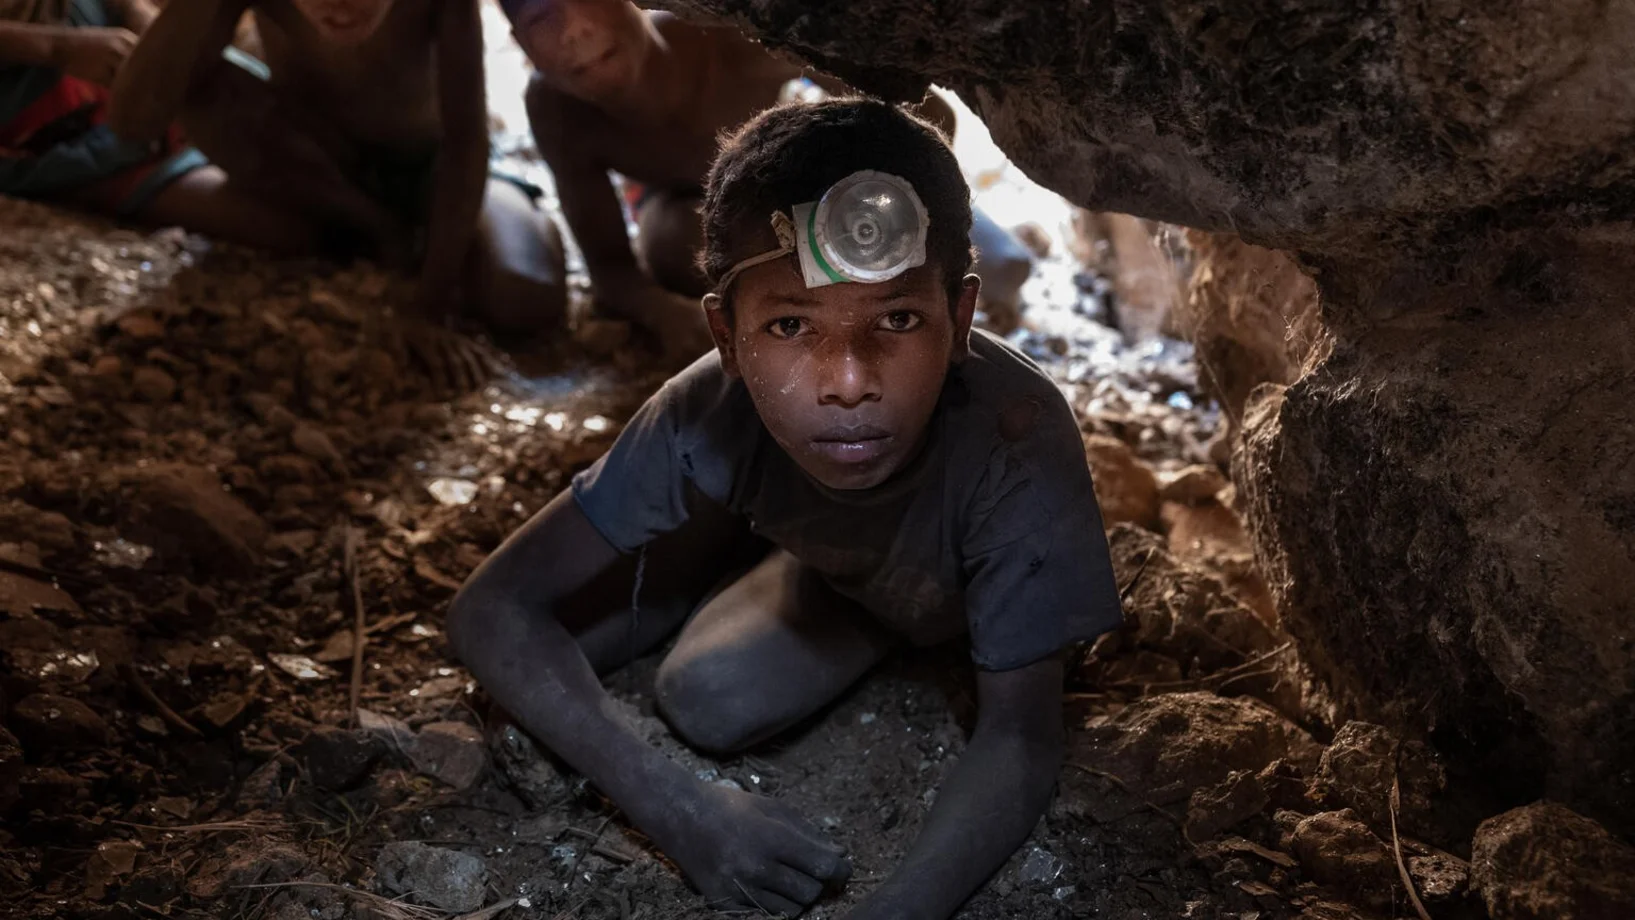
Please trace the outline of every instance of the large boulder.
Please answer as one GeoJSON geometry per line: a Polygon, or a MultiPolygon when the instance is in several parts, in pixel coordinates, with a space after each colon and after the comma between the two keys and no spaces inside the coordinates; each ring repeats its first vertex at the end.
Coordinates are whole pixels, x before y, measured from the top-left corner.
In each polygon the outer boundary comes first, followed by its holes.
{"type": "Polygon", "coordinates": [[[1494,920],[1624,920],[1635,915],[1635,850],[1594,822],[1556,803],[1540,802],[1489,819],[1478,828],[1472,847],[1471,881],[1494,920]]]}
{"type": "Polygon", "coordinates": [[[917,0],[659,0],[684,13],[724,19],[869,91],[907,100],[933,82],[953,89],[982,116],[998,142],[1029,175],[1081,205],[1234,234],[1257,246],[1291,251],[1318,286],[1326,352],[1302,355],[1298,380],[1272,362],[1288,391],[1261,411],[1238,475],[1285,624],[1356,716],[1420,723],[1456,767],[1512,804],[1548,793],[1625,830],[1635,829],[1635,651],[1635,606],[1627,587],[1635,565],[1635,427],[1624,422],[1635,399],[1635,318],[1627,299],[1635,268],[1635,54],[1635,4],[1537,0],[1499,3],[1308,0],[1225,4],[1195,0],[1093,0],[1067,5],[964,0],[927,5],[917,0]]]}

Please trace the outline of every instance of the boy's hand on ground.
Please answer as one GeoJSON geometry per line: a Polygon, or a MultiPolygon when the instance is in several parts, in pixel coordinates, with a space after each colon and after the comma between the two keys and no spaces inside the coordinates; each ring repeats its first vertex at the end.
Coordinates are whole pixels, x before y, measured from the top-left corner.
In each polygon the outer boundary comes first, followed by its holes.
{"type": "Polygon", "coordinates": [[[404,357],[422,366],[438,391],[464,393],[477,389],[499,372],[501,365],[497,357],[485,346],[456,332],[422,320],[404,319],[400,333],[404,357]]]}
{"type": "Polygon", "coordinates": [[[741,905],[776,915],[795,916],[816,900],[828,887],[844,883],[852,871],[844,851],[811,827],[791,808],[776,800],[716,785],[704,785],[695,808],[676,808],[672,814],[687,816],[675,833],[655,838],[712,906],[741,905]]]}
{"type": "Polygon", "coordinates": [[[95,27],[70,29],[61,39],[57,52],[59,68],[68,75],[104,86],[111,86],[120,68],[136,46],[137,35],[128,29],[95,27]]]}
{"type": "Polygon", "coordinates": [[[595,307],[598,313],[634,322],[657,340],[667,358],[686,365],[715,346],[701,307],[697,300],[677,294],[652,283],[631,283],[610,291],[597,291],[595,307]]]}

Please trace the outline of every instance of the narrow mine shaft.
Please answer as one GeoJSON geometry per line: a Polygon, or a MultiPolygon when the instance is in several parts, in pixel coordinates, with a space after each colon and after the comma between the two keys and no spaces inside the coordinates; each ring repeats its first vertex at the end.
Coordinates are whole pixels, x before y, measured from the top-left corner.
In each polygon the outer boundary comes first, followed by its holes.
{"type": "Polygon", "coordinates": [[[1635,4],[999,3],[539,0],[0,0],[0,915],[47,918],[227,917],[236,920],[617,920],[714,917],[1622,920],[1635,914],[1635,329],[1626,298],[1635,266],[1635,4]]]}

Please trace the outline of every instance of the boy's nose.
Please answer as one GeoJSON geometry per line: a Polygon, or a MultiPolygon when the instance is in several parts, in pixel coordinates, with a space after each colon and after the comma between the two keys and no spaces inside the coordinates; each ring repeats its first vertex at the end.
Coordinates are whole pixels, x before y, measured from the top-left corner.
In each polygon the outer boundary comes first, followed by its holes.
{"type": "Polygon", "coordinates": [[[878,402],[883,394],[873,361],[855,346],[847,343],[828,349],[821,355],[819,401],[821,405],[836,405],[846,408],[852,408],[866,402],[878,402]]]}

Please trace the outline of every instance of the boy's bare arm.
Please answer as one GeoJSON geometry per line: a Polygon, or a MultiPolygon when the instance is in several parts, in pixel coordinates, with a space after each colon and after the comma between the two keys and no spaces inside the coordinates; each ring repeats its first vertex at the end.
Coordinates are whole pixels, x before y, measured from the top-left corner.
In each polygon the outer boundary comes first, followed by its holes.
{"type": "Polygon", "coordinates": [[[200,64],[219,56],[231,40],[241,16],[251,4],[251,0],[171,0],[148,28],[115,79],[109,112],[109,126],[120,136],[133,140],[146,140],[160,136],[182,110],[200,64]]]}
{"type": "Polygon", "coordinates": [[[489,144],[480,19],[476,0],[450,0],[441,7],[437,29],[438,99],[443,135],[436,162],[426,251],[420,274],[419,306],[423,315],[433,315],[447,310],[474,237],[486,183],[489,144]]]}
{"type": "Polygon", "coordinates": [[[107,4],[121,25],[140,35],[155,21],[160,11],[158,6],[151,0],[110,0],[107,4]]]}
{"type": "Polygon", "coordinates": [[[585,135],[595,129],[576,125],[583,133],[576,137],[563,136],[568,129],[560,98],[535,86],[529,89],[529,114],[538,148],[553,173],[564,217],[584,257],[596,302],[608,312],[651,330],[664,338],[667,346],[692,358],[711,346],[701,308],[694,301],[660,287],[641,270],[631,247],[622,206],[607,168],[597,160],[585,135]]]}
{"type": "Polygon", "coordinates": [[[524,727],[610,798],[681,867],[691,881],[712,901],[739,901],[744,890],[783,889],[787,884],[815,886],[843,878],[848,870],[840,851],[813,835],[776,801],[702,782],[643,741],[624,722],[576,642],[554,614],[557,603],[612,565],[619,555],[587,519],[569,492],[563,492],[513,535],[472,575],[451,605],[447,630],[453,649],[493,697],[524,727]]]}
{"type": "Polygon", "coordinates": [[[0,65],[14,65],[44,67],[57,65],[65,39],[72,30],[68,27],[43,25],[30,23],[0,22],[0,65]]]}
{"type": "Polygon", "coordinates": [[[1061,766],[1065,743],[1062,722],[1062,662],[1058,656],[1009,672],[978,672],[979,718],[970,744],[951,773],[908,855],[896,871],[848,915],[850,920],[947,920],[1026,840],[1046,807],[1061,766]]]}

